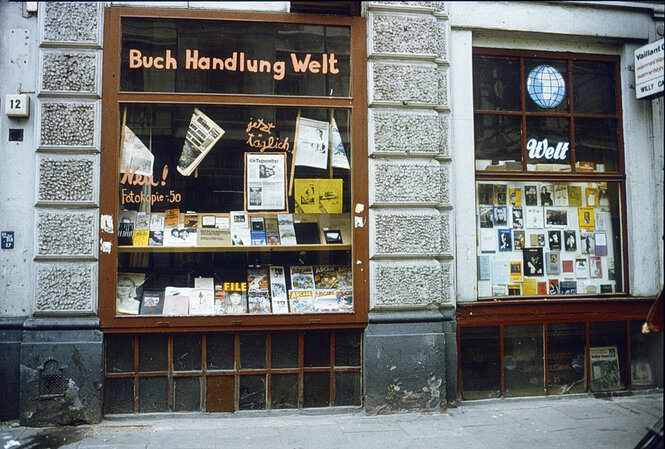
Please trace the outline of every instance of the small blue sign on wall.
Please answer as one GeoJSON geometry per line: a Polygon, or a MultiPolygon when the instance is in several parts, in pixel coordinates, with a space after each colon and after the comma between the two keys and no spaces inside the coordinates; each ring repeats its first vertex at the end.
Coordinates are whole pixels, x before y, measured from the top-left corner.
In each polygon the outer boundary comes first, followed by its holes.
{"type": "Polygon", "coordinates": [[[10,249],[14,248],[14,232],[12,231],[2,231],[0,235],[1,235],[1,248],[4,249],[10,249]]]}

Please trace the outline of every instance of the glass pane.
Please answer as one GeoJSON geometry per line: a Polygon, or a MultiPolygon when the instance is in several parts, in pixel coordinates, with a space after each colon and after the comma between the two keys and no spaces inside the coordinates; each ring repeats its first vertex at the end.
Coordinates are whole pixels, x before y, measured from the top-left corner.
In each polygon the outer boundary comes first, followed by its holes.
{"type": "Polygon", "coordinates": [[[586,335],[584,323],[556,323],[547,325],[547,333],[548,355],[547,359],[548,371],[548,390],[549,394],[583,393],[587,391],[586,384],[586,364],[585,349],[586,335]]]}
{"type": "Polygon", "coordinates": [[[330,332],[306,332],[304,335],[304,367],[317,367],[330,366],[330,332]]]}
{"type": "Polygon", "coordinates": [[[167,349],[168,337],[164,335],[148,335],[139,337],[139,369],[141,372],[156,371],[167,371],[167,349]]]}
{"type": "Polygon", "coordinates": [[[239,406],[240,410],[261,410],[266,408],[266,380],[265,375],[254,375],[252,376],[240,376],[239,395],[239,406]]]}
{"type": "Polygon", "coordinates": [[[113,414],[134,413],[134,379],[130,378],[128,379],[124,378],[118,379],[110,378],[105,380],[104,387],[105,392],[104,399],[104,414],[113,414]]]}
{"type": "Polygon", "coordinates": [[[130,372],[134,371],[134,336],[122,336],[110,335],[105,337],[106,347],[106,356],[105,360],[106,364],[106,373],[130,372]]]}
{"type": "Polygon", "coordinates": [[[165,377],[151,377],[139,379],[139,413],[162,412],[168,412],[168,379],[165,377]]]}
{"type": "Polygon", "coordinates": [[[525,59],[526,110],[530,112],[564,113],[568,112],[568,83],[566,65],[566,61],[539,59],[525,59]]]}
{"type": "Polygon", "coordinates": [[[234,348],[234,335],[230,334],[208,334],[206,337],[206,365],[208,370],[233,369],[235,365],[234,358],[235,351],[234,348]]]}
{"type": "Polygon", "coordinates": [[[500,350],[499,327],[460,327],[460,352],[462,395],[465,400],[496,398],[500,397],[500,350]]]}
{"type": "Polygon", "coordinates": [[[616,114],[616,106],[615,85],[614,68],[615,64],[612,62],[590,61],[573,61],[572,65],[573,85],[573,93],[575,113],[580,114],[603,114],[612,115],[616,114]]]}
{"type": "Polygon", "coordinates": [[[644,321],[631,321],[631,386],[633,389],[656,388],[663,388],[663,342],[662,333],[651,332],[648,334],[642,334],[641,328],[644,321]]]}
{"type": "Polygon", "coordinates": [[[600,119],[578,118],[575,121],[575,138],[577,166],[577,172],[584,172],[590,171],[594,172],[619,171],[618,135],[618,123],[616,119],[600,119]]]}
{"type": "Polygon", "coordinates": [[[511,170],[522,171],[521,135],[521,118],[517,116],[475,114],[475,154],[477,170],[511,170]]]}
{"type": "Polygon", "coordinates": [[[324,407],[330,405],[330,375],[329,371],[324,373],[304,373],[304,384],[303,389],[304,403],[304,407],[324,407]]]}
{"type": "Polygon", "coordinates": [[[625,389],[627,385],[627,350],[626,343],[627,339],[626,322],[590,322],[590,352],[591,374],[591,391],[612,391],[625,389]]]}
{"type": "Polygon", "coordinates": [[[351,228],[350,112],[345,110],[199,105],[137,105],[123,106],[122,146],[119,158],[118,191],[119,209],[117,313],[125,315],[157,315],[180,316],[353,312],[351,257],[351,228]],[[303,161],[294,161],[296,129],[303,161]],[[258,246],[278,245],[281,251],[256,251],[258,246]]]}
{"type": "Polygon", "coordinates": [[[295,95],[347,97],[350,91],[350,31],[349,27],[239,21],[131,18],[122,18],[121,90],[143,92],[184,92],[295,95]]]}
{"type": "Polygon", "coordinates": [[[351,366],[355,367],[361,365],[361,349],[362,331],[337,331],[335,334],[335,366],[351,366]]]}
{"type": "Polygon", "coordinates": [[[620,185],[612,182],[485,182],[477,182],[478,297],[495,297],[511,295],[533,296],[598,294],[602,295],[623,292],[621,209],[620,185]]]}
{"type": "Polygon", "coordinates": [[[183,378],[174,378],[174,411],[200,411],[201,405],[201,377],[187,377],[183,378]]]}
{"type": "Polygon", "coordinates": [[[519,58],[498,56],[475,55],[473,59],[474,87],[474,109],[480,110],[520,111],[520,72],[519,58]]]}
{"type": "Polygon", "coordinates": [[[174,371],[182,371],[201,370],[202,365],[201,361],[202,355],[201,351],[202,339],[200,335],[174,335],[173,340],[173,355],[174,371]]]}
{"type": "Polygon", "coordinates": [[[529,171],[571,171],[571,156],[570,145],[569,122],[567,118],[547,117],[527,117],[527,125],[526,129],[527,141],[526,145],[527,155],[527,167],[529,171]]]}
{"type": "Polygon", "coordinates": [[[206,412],[235,412],[235,407],[234,395],[235,389],[235,381],[233,376],[208,376],[206,379],[206,412]]]}
{"type": "Polygon", "coordinates": [[[259,369],[266,368],[266,334],[246,334],[244,335],[240,335],[240,369],[259,369]]]}
{"type": "Polygon", "coordinates": [[[504,361],[505,397],[544,395],[543,330],[543,325],[527,325],[523,326],[504,326],[504,361]]]}
{"type": "Polygon", "coordinates": [[[298,368],[298,355],[299,337],[297,333],[275,333],[271,335],[271,364],[272,368],[298,368]]]}
{"type": "Polygon", "coordinates": [[[275,409],[294,408],[298,408],[298,374],[293,374],[277,375],[273,374],[271,377],[272,386],[271,391],[271,408],[275,409]]]}
{"type": "Polygon", "coordinates": [[[357,406],[361,405],[361,373],[357,372],[337,372],[335,375],[335,406],[357,406]]]}

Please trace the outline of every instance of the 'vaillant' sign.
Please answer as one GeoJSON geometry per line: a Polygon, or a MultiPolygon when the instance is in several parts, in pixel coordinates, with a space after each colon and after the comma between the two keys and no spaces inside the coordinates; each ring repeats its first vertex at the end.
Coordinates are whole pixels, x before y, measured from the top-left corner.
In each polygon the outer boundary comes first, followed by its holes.
{"type": "Polygon", "coordinates": [[[665,46],[664,39],[660,39],[635,50],[634,56],[635,68],[636,99],[647,98],[651,98],[655,96],[663,95],[665,74],[664,67],[665,46]]]}

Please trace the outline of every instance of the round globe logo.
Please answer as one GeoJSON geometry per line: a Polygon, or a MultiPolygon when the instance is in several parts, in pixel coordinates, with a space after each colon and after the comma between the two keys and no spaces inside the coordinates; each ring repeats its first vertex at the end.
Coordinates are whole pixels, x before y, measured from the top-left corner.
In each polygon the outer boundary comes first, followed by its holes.
{"type": "Polygon", "coordinates": [[[565,83],[560,73],[554,67],[547,65],[539,65],[530,72],[527,79],[527,90],[532,100],[539,106],[545,108],[553,108],[559,105],[565,96],[565,83]]]}

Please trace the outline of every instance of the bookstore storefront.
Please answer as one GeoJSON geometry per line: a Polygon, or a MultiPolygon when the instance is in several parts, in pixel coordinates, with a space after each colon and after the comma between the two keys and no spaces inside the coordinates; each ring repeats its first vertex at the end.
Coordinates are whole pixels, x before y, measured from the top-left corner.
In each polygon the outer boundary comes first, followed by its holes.
{"type": "Polygon", "coordinates": [[[101,195],[102,239],[112,243],[117,225],[117,245],[110,244],[100,252],[100,321],[105,334],[104,413],[204,411],[210,412],[352,405],[361,406],[361,338],[367,318],[367,283],[366,164],[362,157],[366,139],[364,21],[360,18],[221,13],[212,18],[204,12],[107,8],[105,22],[101,195]]]}
{"type": "Polygon", "coordinates": [[[629,298],[628,274],[626,178],[624,146],[620,56],[563,52],[526,51],[477,47],[472,50],[476,240],[477,277],[476,282],[477,302],[458,302],[459,391],[462,399],[610,392],[662,387],[662,338],[640,332],[653,299],[629,298]]]}

